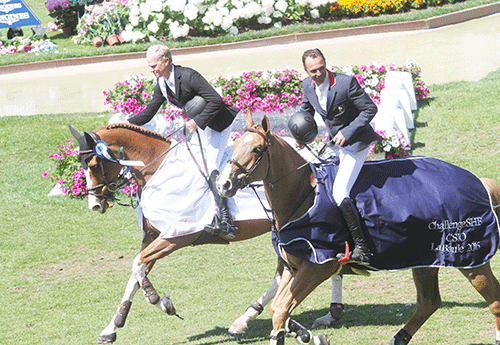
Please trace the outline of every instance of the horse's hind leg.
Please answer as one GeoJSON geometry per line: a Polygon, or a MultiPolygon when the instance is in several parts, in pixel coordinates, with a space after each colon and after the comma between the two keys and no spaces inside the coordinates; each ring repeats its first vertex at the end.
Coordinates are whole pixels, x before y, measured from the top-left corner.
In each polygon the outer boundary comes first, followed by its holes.
{"type": "Polygon", "coordinates": [[[488,262],[480,267],[471,269],[460,269],[461,272],[470,282],[486,301],[490,310],[495,317],[496,325],[496,345],[500,344],[500,284],[494,275],[491,269],[490,263],[488,262]]]}
{"type": "Polygon", "coordinates": [[[342,303],[343,276],[339,274],[331,277],[332,289],[332,298],[330,306],[330,310],[322,317],[317,318],[312,324],[311,329],[318,329],[325,328],[333,326],[336,322],[340,321],[343,315],[344,307],[342,303]]]}
{"type": "Polygon", "coordinates": [[[415,311],[413,315],[403,328],[395,335],[391,341],[390,345],[404,345],[408,344],[411,338],[436,310],[440,308],[442,302],[441,300],[438,283],[438,268],[416,268],[412,270],[413,277],[417,292],[417,301],[415,311]]]}

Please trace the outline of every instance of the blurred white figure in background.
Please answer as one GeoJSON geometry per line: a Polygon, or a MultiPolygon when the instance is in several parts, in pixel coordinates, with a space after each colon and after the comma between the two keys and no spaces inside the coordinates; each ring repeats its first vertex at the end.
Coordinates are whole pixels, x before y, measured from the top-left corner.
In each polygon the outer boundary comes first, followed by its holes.
{"type": "Polygon", "coordinates": [[[391,71],[386,74],[385,83],[385,87],[381,92],[381,100],[378,106],[378,111],[372,122],[376,131],[384,131],[388,133],[400,131],[408,142],[411,142],[409,133],[414,127],[414,118],[413,111],[417,110],[417,106],[411,73],[407,72],[399,72],[391,71]]]}

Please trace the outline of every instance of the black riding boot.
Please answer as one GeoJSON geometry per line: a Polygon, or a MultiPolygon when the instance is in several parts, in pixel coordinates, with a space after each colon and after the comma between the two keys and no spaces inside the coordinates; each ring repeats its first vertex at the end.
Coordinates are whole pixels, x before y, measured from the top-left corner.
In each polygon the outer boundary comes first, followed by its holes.
{"type": "Polygon", "coordinates": [[[229,210],[227,202],[227,198],[221,197],[218,192],[216,186],[216,179],[219,174],[218,170],[214,170],[211,174],[208,182],[211,190],[214,196],[219,212],[218,217],[214,217],[214,221],[210,224],[206,225],[204,229],[214,235],[221,235],[227,239],[233,239],[235,236],[236,227],[233,224],[231,216],[229,210]]]}
{"type": "Polygon", "coordinates": [[[350,262],[359,264],[364,265],[370,265],[370,256],[372,255],[367,247],[365,239],[363,232],[362,220],[356,205],[354,203],[350,198],[345,198],[339,206],[339,208],[347,224],[354,241],[355,246],[353,250],[350,258],[350,262]]]}

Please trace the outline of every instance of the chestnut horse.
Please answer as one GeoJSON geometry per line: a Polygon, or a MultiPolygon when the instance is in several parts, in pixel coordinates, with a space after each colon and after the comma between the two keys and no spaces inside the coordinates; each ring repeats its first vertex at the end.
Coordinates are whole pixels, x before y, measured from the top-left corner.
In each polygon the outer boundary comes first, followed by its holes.
{"type": "MultiPolygon", "coordinates": [[[[132,166],[130,171],[138,186],[138,194],[159,168],[165,155],[172,147],[172,141],[165,137],[154,132],[140,127],[128,124],[115,124],[105,126],[93,132],[86,133],[82,135],[70,127],[72,133],[78,141],[80,146],[80,160],[87,173],[87,186],[90,191],[89,203],[93,196],[97,202],[90,206],[92,210],[104,213],[116,199],[114,195],[124,180],[128,180],[121,175],[123,166],[118,162],[100,158],[94,153],[94,146],[96,141],[101,140],[107,144],[107,153],[110,157],[122,157],[132,164],[136,164],[140,160],[145,166],[132,166]]],[[[237,229],[235,239],[226,240],[202,231],[174,237],[160,238],[160,232],[143,216],[142,225],[144,234],[140,253],[133,262],[132,274],[126,287],[124,295],[118,308],[110,323],[101,333],[98,338],[98,343],[113,343],[116,339],[116,328],[124,326],[135,293],[142,288],[147,301],[155,305],[160,309],[170,315],[176,315],[175,309],[172,302],[167,294],[160,298],[147,276],[156,261],[182,248],[192,245],[211,243],[225,244],[229,242],[242,241],[270,232],[271,228],[271,223],[269,219],[256,219],[234,222],[237,229]]],[[[246,329],[246,322],[257,317],[267,303],[274,295],[283,266],[278,262],[278,266],[274,281],[269,289],[243,316],[238,319],[238,323],[232,326],[233,333],[243,333],[246,329]]]]}
{"type": "MultiPolygon", "coordinates": [[[[70,127],[71,132],[79,142],[81,163],[86,168],[87,186],[89,190],[89,208],[103,214],[115,200],[114,193],[125,178],[121,177],[122,164],[97,157],[94,153],[95,142],[100,139],[107,144],[110,158],[125,155],[128,161],[142,161],[146,166],[132,167],[131,171],[138,185],[138,195],[160,165],[163,157],[172,148],[172,143],[168,138],[138,126],[126,124],[116,124],[103,127],[93,132],[82,135],[70,127]]],[[[175,315],[175,309],[167,294],[161,300],[146,276],[157,260],[164,257],[177,250],[188,246],[209,243],[224,243],[246,240],[271,231],[271,223],[269,219],[256,219],[234,222],[238,229],[234,239],[228,240],[213,236],[203,231],[169,238],[159,238],[160,232],[143,216],[143,236],[140,253],[134,261],[133,272],[129,280],[120,304],[110,323],[101,333],[98,338],[98,343],[113,343],[116,339],[116,329],[124,326],[135,293],[142,287],[147,300],[170,315],[175,315]]],[[[274,297],[283,269],[282,261],[278,260],[276,273],[269,289],[248,308],[243,315],[233,322],[228,331],[233,334],[242,334],[248,330],[248,321],[255,319],[262,313],[263,309],[274,297]]],[[[329,314],[318,319],[314,322],[320,328],[338,321],[329,314]]],[[[332,279],[332,289],[342,289],[338,282],[334,284],[332,279]]],[[[349,268],[342,273],[351,273],[349,268]]]]}
{"type": "MultiPolygon", "coordinates": [[[[260,124],[254,124],[251,114],[247,114],[247,131],[234,142],[233,158],[221,173],[217,185],[220,195],[228,197],[233,196],[237,190],[254,181],[263,181],[267,197],[272,209],[278,232],[284,224],[299,218],[313,205],[315,195],[310,191],[316,187],[316,180],[311,168],[299,154],[284,140],[271,133],[268,119],[264,116],[260,124]]],[[[336,258],[319,264],[300,258],[281,248],[279,253],[289,266],[284,272],[271,307],[273,328],[270,345],[281,345],[285,344],[285,332],[291,328],[289,319],[292,312],[314,289],[333,274],[339,270],[340,265],[336,258]]],[[[416,310],[408,322],[391,340],[392,345],[405,345],[424,323],[441,305],[438,283],[438,267],[420,267],[412,269],[417,295],[416,310]]],[[[489,261],[476,268],[458,268],[486,301],[495,318],[497,330],[500,330],[500,284],[492,272],[489,261]]],[[[487,190],[496,215],[497,221],[500,214],[500,186],[492,179],[481,179],[487,190]]],[[[497,345],[500,344],[500,331],[497,331],[497,345]]],[[[315,344],[329,341],[320,342],[315,340],[315,344]]]]}

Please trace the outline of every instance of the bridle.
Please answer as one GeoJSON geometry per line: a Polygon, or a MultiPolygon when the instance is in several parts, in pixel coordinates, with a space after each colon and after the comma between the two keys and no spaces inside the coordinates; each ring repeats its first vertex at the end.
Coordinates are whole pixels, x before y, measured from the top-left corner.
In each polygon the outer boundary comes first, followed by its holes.
{"type": "Polygon", "coordinates": [[[257,158],[253,165],[248,169],[243,166],[238,162],[232,158],[228,160],[228,163],[236,166],[245,175],[241,180],[240,178],[240,183],[242,188],[246,187],[250,184],[249,180],[250,176],[260,164],[266,155],[268,159],[268,167],[266,175],[267,176],[262,179],[265,180],[269,174],[271,164],[270,163],[269,151],[271,142],[265,135],[257,129],[252,127],[246,129],[245,132],[249,132],[257,134],[261,136],[264,140],[266,146],[265,147],[257,158]]]}
{"type": "MultiPolygon", "coordinates": [[[[264,139],[266,146],[254,163],[250,169],[247,169],[238,162],[232,158],[228,160],[228,164],[233,164],[237,167],[244,173],[244,177],[240,180],[241,188],[250,186],[254,191],[261,204],[266,212],[273,212],[272,210],[268,210],[263,204],[254,187],[249,182],[249,177],[252,173],[259,165],[262,161],[265,154],[268,158],[268,167],[266,175],[262,180],[265,180],[269,175],[271,164],[269,151],[271,143],[267,136],[252,126],[244,131],[259,134],[264,139]]],[[[311,189],[299,200],[286,218],[284,224],[286,224],[305,201],[311,193],[315,191],[315,186],[311,186],[311,189]]],[[[309,162],[306,163],[287,173],[276,180],[267,184],[270,189],[273,189],[275,184],[283,179],[309,165],[309,162]]],[[[280,232],[278,231],[274,217],[270,220],[273,225],[273,231],[280,232]]]]}
{"type": "MultiPolygon", "coordinates": [[[[118,205],[125,206],[131,206],[135,209],[139,205],[137,199],[137,190],[135,193],[131,187],[130,198],[130,202],[126,204],[120,203],[120,199],[115,197],[115,193],[127,185],[132,187],[134,179],[137,182],[136,174],[131,171],[131,166],[127,165],[126,168],[121,171],[116,180],[109,183],[104,166],[103,161],[109,160],[109,156],[107,160],[95,154],[94,149],[80,150],[81,157],[86,157],[81,159],[82,160],[88,161],[95,156],[97,157],[98,163],[101,169],[101,174],[105,182],[91,188],[87,189],[87,193],[105,201],[117,202],[118,205]],[[113,194],[111,195],[103,194],[102,191],[105,186],[113,194]],[[102,189],[100,194],[94,192],[100,188],[102,189]]],[[[162,157],[167,154],[176,146],[187,140],[186,134],[184,139],[171,146],[161,154],[146,165],[141,168],[138,172],[141,173],[152,165],[162,157]]],[[[93,132],[88,132],[91,138],[96,142],[100,140],[99,136],[93,132]]],[[[185,130],[185,125],[170,133],[169,137],[183,129],[185,130]]]]}
{"type": "Polygon", "coordinates": [[[126,169],[122,170],[115,181],[109,181],[106,172],[103,161],[105,160],[93,154],[93,150],[86,150],[80,152],[83,153],[92,154],[89,158],[97,157],[98,162],[104,182],[100,184],[87,189],[87,193],[107,202],[109,201],[113,202],[117,202],[118,205],[125,206],[131,206],[134,208],[136,208],[138,204],[136,201],[136,193],[133,192],[133,188],[131,188],[130,197],[131,198],[130,202],[125,204],[120,202],[119,198],[115,197],[115,193],[127,185],[132,186],[133,182],[136,178],[135,174],[130,171],[132,167],[127,167],[126,169]],[[105,186],[111,194],[104,194],[103,190],[105,186]],[[101,193],[95,192],[99,189],[101,189],[101,193]]]}
{"type": "MultiPolygon", "coordinates": [[[[138,205],[136,198],[136,193],[133,192],[133,188],[131,188],[130,199],[131,197],[130,203],[126,204],[120,203],[120,199],[115,197],[115,193],[127,185],[131,186],[136,176],[131,171],[131,167],[129,166],[124,170],[122,170],[115,181],[109,181],[104,165],[104,161],[108,159],[102,158],[95,153],[94,148],[88,148],[90,149],[81,150],[79,154],[82,165],[85,166],[83,160],[88,167],[88,162],[94,157],[96,157],[104,181],[105,182],[87,189],[87,194],[92,195],[106,202],[117,202],[117,204],[124,206],[131,206],[135,209],[138,205]],[[104,194],[103,190],[105,186],[111,194],[104,194]],[[101,189],[101,193],[95,192],[99,189],[101,189]]],[[[94,142],[98,142],[100,138],[95,132],[87,132],[94,142]]],[[[114,157],[111,153],[111,157],[107,156],[114,159],[114,157]]]]}

